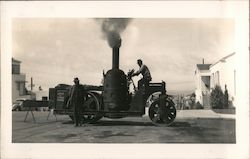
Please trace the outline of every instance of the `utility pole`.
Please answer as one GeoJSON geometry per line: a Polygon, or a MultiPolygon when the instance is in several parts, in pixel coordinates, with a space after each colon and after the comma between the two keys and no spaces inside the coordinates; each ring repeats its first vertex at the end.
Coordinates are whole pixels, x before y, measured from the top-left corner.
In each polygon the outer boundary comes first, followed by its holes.
{"type": "Polygon", "coordinates": [[[33,78],[31,76],[31,85],[30,83],[31,91],[32,91],[34,86],[35,86],[33,83],[33,78]]]}

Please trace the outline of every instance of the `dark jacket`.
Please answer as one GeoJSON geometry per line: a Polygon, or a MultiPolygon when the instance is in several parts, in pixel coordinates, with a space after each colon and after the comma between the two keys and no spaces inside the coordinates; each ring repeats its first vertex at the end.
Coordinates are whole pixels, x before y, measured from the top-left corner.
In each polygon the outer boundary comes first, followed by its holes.
{"type": "Polygon", "coordinates": [[[70,90],[69,97],[69,101],[68,105],[69,103],[72,104],[74,106],[79,106],[83,104],[84,104],[84,99],[86,95],[86,92],[84,86],[79,84],[80,85],[73,85],[70,90]]]}

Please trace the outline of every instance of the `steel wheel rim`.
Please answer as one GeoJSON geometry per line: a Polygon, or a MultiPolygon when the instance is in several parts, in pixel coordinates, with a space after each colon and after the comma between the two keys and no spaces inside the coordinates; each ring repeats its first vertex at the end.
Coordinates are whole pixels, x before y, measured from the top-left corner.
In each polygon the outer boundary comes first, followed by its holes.
{"type": "MultiPolygon", "coordinates": [[[[93,93],[89,92],[88,92],[85,104],[88,103],[88,105],[87,106],[83,106],[83,112],[84,114],[84,110],[97,111],[101,110],[100,109],[100,105],[99,102],[97,98],[93,93]]],[[[101,118],[102,118],[102,115],[100,113],[96,113],[94,114],[82,115],[82,121],[85,123],[91,123],[95,122],[101,118]]]]}
{"type": "Polygon", "coordinates": [[[149,109],[149,117],[154,124],[157,125],[163,126],[167,126],[171,125],[176,117],[176,110],[173,103],[170,101],[166,100],[166,107],[167,111],[165,115],[164,113],[164,117],[160,117],[159,112],[159,100],[156,100],[156,101],[152,103],[149,109]]]}

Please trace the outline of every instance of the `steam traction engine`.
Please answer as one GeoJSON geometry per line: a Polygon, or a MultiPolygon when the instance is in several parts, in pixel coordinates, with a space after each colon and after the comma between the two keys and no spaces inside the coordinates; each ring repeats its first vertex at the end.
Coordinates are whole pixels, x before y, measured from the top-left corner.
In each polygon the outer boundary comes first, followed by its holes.
{"type": "MultiPolygon", "coordinates": [[[[131,116],[143,116],[145,113],[145,108],[147,104],[149,104],[148,115],[151,120],[154,124],[159,125],[167,126],[171,124],[174,120],[176,116],[176,112],[175,105],[171,99],[166,93],[165,82],[157,83],[149,83],[149,86],[145,87],[145,86],[137,90],[136,89],[133,82],[132,75],[134,70],[129,71],[127,76],[123,71],[119,69],[119,49],[121,45],[121,39],[113,46],[112,51],[113,49],[112,69],[107,72],[108,73],[103,73],[104,81],[103,86],[93,86],[85,85],[84,89],[88,91],[85,97],[85,103],[82,107],[82,118],[84,122],[89,123],[93,123],[97,121],[103,117],[112,118],[121,118],[131,116]],[[133,95],[129,90],[131,83],[133,84],[135,92],[133,95]],[[151,98],[157,93],[159,95],[155,98],[151,98]]],[[[73,118],[73,111],[72,106],[66,107],[67,102],[70,88],[70,85],[64,85],[60,84],[54,88],[50,88],[49,93],[49,102],[50,106],[54,108],[54,114],[66,114],[73,118]]]]}

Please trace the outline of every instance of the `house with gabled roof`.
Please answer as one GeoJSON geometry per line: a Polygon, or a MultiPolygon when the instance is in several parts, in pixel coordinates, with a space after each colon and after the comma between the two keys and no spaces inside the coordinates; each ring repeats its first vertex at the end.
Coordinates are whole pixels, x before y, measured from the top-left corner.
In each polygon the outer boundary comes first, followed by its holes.
{"type": "Polygon", "coordinates": [[[203,59],[203,64],[198,64],[196,65],[195,76],[195,86],[196,102],[200,102],[204,107],[205,108],[209,109],[210,107],[210,94],[212,90],[217,85],[221,87],[223,92],[225,91],[225,87],[228,91],[230,104],[234,105],[236,94],[236,70],[234,62],[235,62],[235,53],[231,53],[212,64],[205,64],[203,59]]]}

